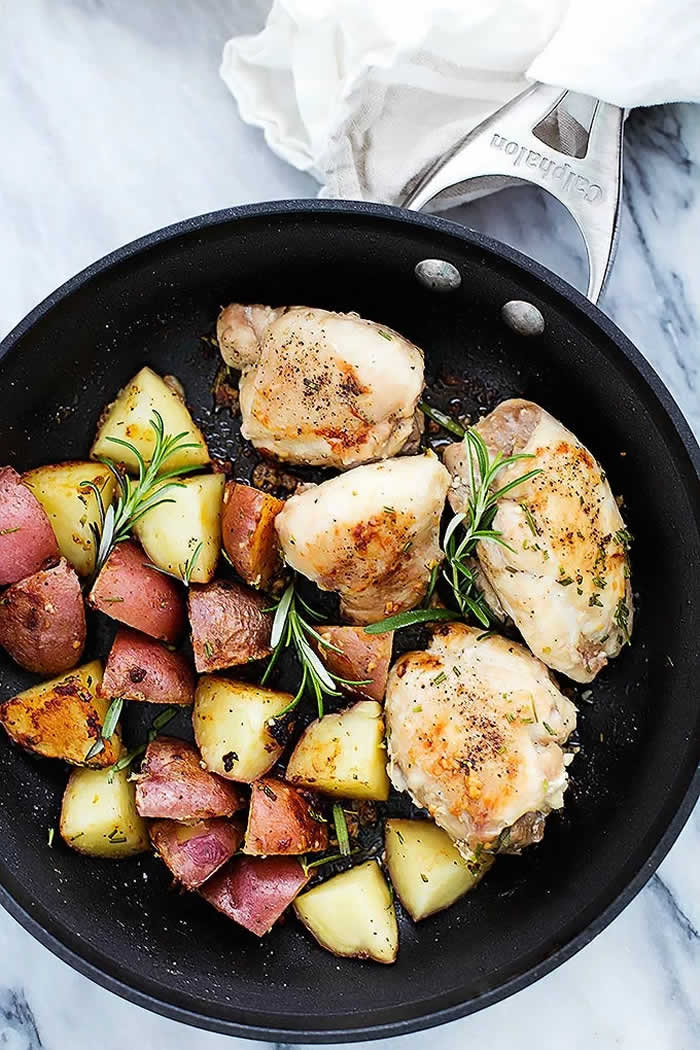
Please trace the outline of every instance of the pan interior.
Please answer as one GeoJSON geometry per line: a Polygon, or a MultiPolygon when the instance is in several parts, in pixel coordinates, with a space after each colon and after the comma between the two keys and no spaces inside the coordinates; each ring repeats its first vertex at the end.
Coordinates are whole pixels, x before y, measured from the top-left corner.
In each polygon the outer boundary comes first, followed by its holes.
{"type": "MultiPolygon", "coordinates": [[[[358,312],[397,329],[424,348],[433,403],[477,417],[508,396],[535,399],[572,429],[603,462],[633,535],[632,567],[638,610],[633,644],[593,683],[590,702],[580,701],[580,754],[571,767],[572,782],[563,816],[551,816],[543,843],[518,858],[501,858],[480,888],[451,909],[416,926],[402,915],[400,959],[391,967],[331,958],[292,921],[261,941],[224,919],[195,896],[170,892],[167,870],[151,855],[121,863],[88,861],[62,847],[47,849],[47,829],[56,823],[66,773],[61,764],[32,758],[0,739],[0,772],[4,787],[0,881],[22,911],[85,963],[126,986],[125,995],[153,997],[155,1008],[229,1031],[323,1038],[385,1024],[397,1032],[440,1010],[467,1011],[491,1000],[582,935],[642,869],[682,801],[699,757],[697,704],[700,554],[692,468],[676,431],[651,388],[603,330],[540,279],[439,222],[405,223],[373,213],[322,210],[248,215],[188,229],[121,258],[72,290],[8,347],[0,368],[4,400],[0,423],[0,459],[20,469],[86,455],[101,408],[143,363],[180,378],[215,455],[234,461],[234,476],[247,481],[254,462],[228,409],[215,412],[210,391],[219,356],[209,340],[219,306],[231,301],[309,304],[358,312]],[[449,259],[463,274],[460,290],[438,296],[417,284],[413,270],[419,259],[449,259]],[[541,309],[547,324],[542,337],[522,338],[501,323],[500,308],[509,299],[528,299],[541,309]]],[[[36,680],[0,657],[0,696],[6,697],[36,680]]],[[[85,658],[106,652],[114,628],[106,620],[93,627],[85,658]]]]}

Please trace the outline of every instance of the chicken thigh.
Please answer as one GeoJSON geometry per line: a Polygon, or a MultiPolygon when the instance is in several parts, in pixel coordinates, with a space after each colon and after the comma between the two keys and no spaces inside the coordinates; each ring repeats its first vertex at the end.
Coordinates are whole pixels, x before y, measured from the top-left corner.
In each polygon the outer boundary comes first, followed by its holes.
{"type": "Polygon", "coordinates": [[[243,436],[264,452],[286,462],[346,469],[358,464],[392,457],[416,442],[422,427],[422,413],[415,411],[424,383],[423,352],[394,330],[352,314],[341,314],[317,308],[297,307],[275,309],[259,305],[230,304],[218,317],[217,336],[224,361],[241,371],[240,396],[243,436]]]}
{"type": "Polygon", "coordinates": [[[556,687],[546,667],[522,646],[498,635],[483,636],[482,631],[457,622],[438,626],[428,650],[404,653],[392,668],[387,686],[385,709],[390,777],[395,787],[410,794],[452,838],[466,857],[483,849],[513,853],[542,837],[546,814],[561,807],[568,778],[566,768],[571,758],[561,748],[576,725],[576,708],[556,687]]]}
{"type": "MultiPolygon", "coordinates": [[[[630,537],[604,473],[588,449],[554,417],[532,402],[516,399],[503,402],[476,426],[493,457],[500,450],[506,455],[525,452],[534,458],[516,462],[497,475],[498,488],[536,468],[542,472],[499,499],[492,527],[500,532],[508,547],[488,539],[476,547],[482,571],[506,613],[512,618],[532,652],[552,668],[581,683],[590,682],[631,637],[633,611],[627,552],[630,537]]],[[[456,512],[462,511],[469,494],[468,450],[462,441],[447,448],[443,457],[453,476],[449,499],[456,512]]]]}
{"type": "Polygon", "coordinates": [[[368,624],[417,605],[425,594],[432,569],[442,557],[438,542],[440,521],[451,476],[431,452],[419,456],[403,457],[380,463],[363,465],[291,497],[275,520],[286,563],[314,581],[323,590],[339,592],[343,617],[355,624],[368,624]]]}

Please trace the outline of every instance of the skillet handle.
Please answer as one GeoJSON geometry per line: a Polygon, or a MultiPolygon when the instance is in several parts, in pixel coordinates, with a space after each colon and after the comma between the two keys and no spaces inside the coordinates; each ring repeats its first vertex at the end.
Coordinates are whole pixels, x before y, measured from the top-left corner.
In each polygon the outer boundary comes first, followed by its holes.
{"type": "Polygon", "coordinates": [[[572,216],[584,239],[589,264],[588,299],[597,303],[612,264],[619,224],[624,110],[616,106],[541,83],[534,83],[475,128],[444,157],[437,160],[403,202],[406,208],[421,210],[442,193],[444,203],[451,197],[461,202],[524,181],[540,186],[559,200],[572,216]]]}

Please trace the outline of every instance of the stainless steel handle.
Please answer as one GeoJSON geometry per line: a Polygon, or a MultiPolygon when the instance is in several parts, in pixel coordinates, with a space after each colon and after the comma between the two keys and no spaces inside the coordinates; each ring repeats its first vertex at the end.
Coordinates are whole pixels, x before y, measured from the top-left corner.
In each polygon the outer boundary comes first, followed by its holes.
{"type": "Polygon", "coordinates": [[[589,263],[588,298],[597,303],[611,266],[618,231],[622,164],[622,138],[624,111],[619,107],[536,82],[471,131],[453,150],[430,168],[404,202],[404,206],[420,211],[439,195],[459,187],[460,201],[523,181],[540,186],[559,200],[572,216],[583,236],[589,263]]]}

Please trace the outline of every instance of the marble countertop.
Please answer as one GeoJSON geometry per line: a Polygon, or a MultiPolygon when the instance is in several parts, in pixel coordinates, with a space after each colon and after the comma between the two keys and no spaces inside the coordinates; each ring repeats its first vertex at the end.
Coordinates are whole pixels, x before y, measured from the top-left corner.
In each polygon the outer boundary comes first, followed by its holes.
{"type": "MultiPolygon", "coordinates": [[[[5,146],[0,173],[0,335],[4,335],[37,301],[82,267],[129,240],[187,216],[259,199],[315,196],[315,182],[271,155],[259,132],[244,126],[216,70],[225,37],[259,28],[266,5],[228,0],[181,0],[168,6],[156,0],[26,0],[21,4],[0,0],[0,120],[5,146]]],[[[700,1043],[700,810],[696,810],[656,875],[616,921],[573,959],[535,985],[484,1012],[426,1033],[390,1040],[402,1050],[421,1050],[438,1039],[444,1048],[478,1045],[497,1050],[537,1050],[563,1042],[571,1050],[605,1047],[694,1050],[700,1043]]],[[[698,239],[700,228],[700,108],[678,105],[633,112],[626,129],[624,202],[619,253],[601,305],[656,367],[697,433],[700,429],[700,275],[698,239]]],[[[13,1050],[93,1050],[120,1050],[133,1041],[150,1050],[222,1050],[238,1041],[190,1029],[132,1006],[93,984],[56,959],[6,914],[0,911],[0,1046],[13,1050]]],[[[473,203],[453,216],[519,247],[580,287],[584,283],[582,244],[559,206],[529,188],[473,203]]]]}

